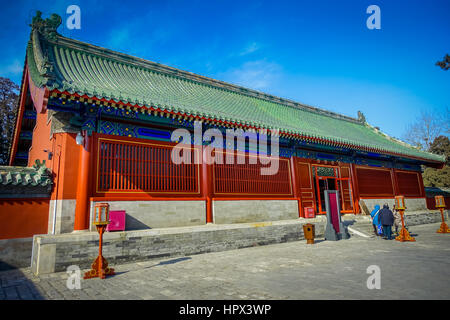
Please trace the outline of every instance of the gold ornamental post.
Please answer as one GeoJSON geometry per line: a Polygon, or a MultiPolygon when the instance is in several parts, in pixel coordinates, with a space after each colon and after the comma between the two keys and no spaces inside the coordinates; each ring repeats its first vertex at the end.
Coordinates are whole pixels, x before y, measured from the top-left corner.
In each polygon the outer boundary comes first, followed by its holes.
{"type": "Polygon", "coordinates": [[[402,227],[400,231],[398,236],[394,239],[401,242],[404,242],[408,241],[415,242],[415,238],[410,236],[409,232],[406,230],[404,222],[404,212],[406,208],[405,204],[405,200],[404,196],[400,195],[395,197],[395,209],[399,212],[401,217],[402,227]]]}
{"type": "Polygon", "coordinates": [[[436,208],[439,208],[441,215],[442,222],[440,227],[437,231],[437,233],[450,233],[450,229],[446,223],[445,224],[444,214],[443,212],[445,208],[446,207],[444,197],[441,195],[439,195],[435,197],[436,208]]]}
{"type": "Polygon", "coordinates": [[[91,270],[85,273],[84,279],[99,277],[100,279],[104,279],[108,275],[114,275],[114,269],[108,267],[108,264],[106,260],[102,255],[102,244],[103,234],[106,228],[109,223],[109,203],[99,203],[94,206],[95,220],[93,223],[96,227],[99,234],[99,254],[98,256],[91,266],[91,270]]]}

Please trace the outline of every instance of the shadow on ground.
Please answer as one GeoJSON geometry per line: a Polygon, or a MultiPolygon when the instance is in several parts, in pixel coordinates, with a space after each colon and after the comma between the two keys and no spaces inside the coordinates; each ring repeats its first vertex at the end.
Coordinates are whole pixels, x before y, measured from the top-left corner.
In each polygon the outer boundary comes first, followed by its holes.
{"type": "Polygon", "coordinates": [[[181,257],[183,258],[178,258],[165,261],[161,261],[157,264],[149,266],[144,269],[146,269],[162,265],[168,265],[173,264],[184,261],[192,259],[191,257],[181,257]]]}
{"type": "Polygon", "coordinates": [[[34,283],[28,279],[26,275],[19,269],[14,266],[0,260],[0,300],[43,300],[47,299],[39,292],[34,283]]]}
{"type": "MultiPolygon", "coordinates": [[[[145,267],[142,269],[147,269],[159,266],[175,264],[176,263],[193,259],[190,257],[180,257],[182,258],[178,258],[164,261],[160,261],[159,263],[145,267]]],[[[115,276],[121,275],[130,272],[128,271],[122,271],[118,272],[115,272],[115,276]]]]}

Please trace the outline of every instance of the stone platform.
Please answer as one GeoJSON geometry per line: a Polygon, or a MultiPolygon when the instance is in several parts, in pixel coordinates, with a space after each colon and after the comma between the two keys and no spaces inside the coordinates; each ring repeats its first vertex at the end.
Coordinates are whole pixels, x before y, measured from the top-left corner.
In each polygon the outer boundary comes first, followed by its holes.
{"type": "MultiPolygon", "coordinates": [[[[426,224],[441,222],[442,221],[440,211],[438,210],[417,210],[415,211],[406,211],[404,215],[405,225],[408,226],[412,226],[426,224]]],[[[343,221],[347,225],[354,223],[357,224],[362,224],[369,223],[371,226],[371,219],[370,215],[365,215],[357,214],[359,215],[350,214],[346,214],[341,216],[343,221]]],[[[449,210],[444,210],[444,217],[447,223],[448,223],[449,210]]]]}
{"type": "MultiPolygon", "coordinates": [[[[324,234],[326,217],[322,216],[313,219],[299,219],[252,223],[228,224],[210,224],[199,226],[165,228],[118,232],[108,232],[104,234],[103,243],[103,255],[108,261],[111,266],[134,261],[142,261],[166,257],[194,255],[202,253],[220,251],[300,240],[304,239],[302,224],[309,223],[315,223],[316,238],[324,234]]],[[[70,265],[76,265],[83,269],[89,267],[98,254],[98,232],[80,232],[76,233],[53,235],[38,235],[34,237],[31,265],[32,272],[37,275],[63,271],[70,265]]]]}
{"type": "MultiPolygon", "coordinates": [[[[292,241],[284,243],[174,258],[165,258],[115,265],[116,275],[102,280],[97,278],[80,281],[80,289],[69,289],[67,285],[69,274],[65,271],[38,276],[34,276],[29,268],[0,272],[0,305],[2,299],[101,300],[155,300],[157,305],[162,300],[187,300],[178,304],[184,306],[192,300],[199,300],[205,307],[213,300],[227,300],[222,304],[243,303],[249,304],[245,300],[270,300],[321,300],[325,299],[362,300],[443,300],[450,300],[450,288],[448,284],[450,276],[450,234],[437,234],[440,223],[413,226],[409,229],[416,237],[416,242],[387,241],[380,238],[353,237],[342,241],[325,241],[318,239],[314,245],[307,245],[305,241],[292,241]],[[367,289],[368,274],[367,268],[372,265],[380,266],[381,289],[367,289]]],[[[170,307],[165,310],[165,318],[182,319],[177,308],[170,307]]],[[[224,318],[240,318],[224,314],[224,318]]],[[[152,304],[144,303],[144,307],[151,308],[152,304]]],[[[248,315],[240,319],[253,318],[248,315]]],[[[190,319],[203,318],[199,315],[190,319]]],[[[435,308],[441,313],[442,308],[435,308]]]]}
{"type": "MultiPolygon", "coordinates": [[[[104,257],[113,265],[137,261],[142,261],[167,257],[184,256],[209,252],[222,251],[262,245],[295,241],[304,239],[302,225],[306,223],[312,223],[316,225],[316,238],[324,235],[326,216],[319,216],[313,219],[296,219],[250,223],[216,224],[209,224],[197,226],[146,229],[121,232],[109,232],[104,235],[104,257]]],[[[19,262],[14,261],[13,265],[22,267],[30,265],[30,255],[32,271],[36,274],[46,274],[65,270],[69,265],[77,265],[81,268],[88,268],[98,253],[98,233],[90,232],[69,233],[56,235],[35,235],[31,247],[31,239],[25,239],[29,245],[29,249],[22,248],[20,257],[27,257],[19,262]]],[[[440,211],[415,211],[405,213],[406,226],[410,226],[441,222],[440,211]]],[[[347,214],[342,216],[344,224],[368,234],[372,233],[370,216],[347,214]]],[[[1,250],[0,259],[9,263],[13,257],[19,257],[10,250],[1,250]]],[[[3,246],[9,247],[11,241],[17,243],[17,239],[0,241],[3,246]]],[[[448,210],[444,217],[448,222],[448,210]]]]}

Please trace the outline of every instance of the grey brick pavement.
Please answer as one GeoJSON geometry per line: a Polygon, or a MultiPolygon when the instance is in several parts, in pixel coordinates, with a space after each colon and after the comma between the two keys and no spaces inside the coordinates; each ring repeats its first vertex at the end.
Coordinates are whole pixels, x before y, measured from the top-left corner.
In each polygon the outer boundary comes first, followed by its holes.
{"type": "Polygon", "coordinates": [[[417,242],[411,243],[354,237],[336,242],[318,240],[315,245],[306,245],[306,241],[300,241],[182,257],[126,264],[113,266],[118,275],[103,280],[97,279],[81,280],[81,290],[70,290],[66,287],[67,273],[63,272],[34,277],[28,268],[0,272],[0,299],[184,299],[450,299],[450,234],[436,234],[439,224],[410,226],[410,231],[416,235],[417,242]],[[381,270],[381,290],[368,290],[366,284],[368,276],[366,270],[369,265],[378,265],[381,270]]]}

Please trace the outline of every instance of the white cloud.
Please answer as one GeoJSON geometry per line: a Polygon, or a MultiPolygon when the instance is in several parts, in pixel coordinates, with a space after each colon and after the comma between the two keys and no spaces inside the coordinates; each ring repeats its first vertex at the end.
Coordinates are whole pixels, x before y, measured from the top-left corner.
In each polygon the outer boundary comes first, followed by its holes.
{"type": "Polygon", "coordinates": [[[261,47],[258,43],[254,42],[252,42],[244,48],[245,49],[238,54],[241,56],[242,56],[250,54],[260,49],[261,47]]]}
{"type": "Polygon", "coordinates": [[[127,53],[142,58],[146,58],[148,54],[154,60],[154,49],[155,47],[164,45],[173,38],[174,28],[160,27],[155,27],[150,30],[147,27],[148,19],[144,19],[142,20],[136,20],[117,26],[109,32],[106,41],[106,47],[110,49],[127,53]]]}
{"type": "Polygon", "coordinates": [[[282,74],[281,68],[278,64],[264,60],[259,60],[255,61],[246,62],[239,67],[230,69],[222,73],[217,74],[219,78],[225,81],[257,90],[264,90],[273,88],[282,74]]]}

